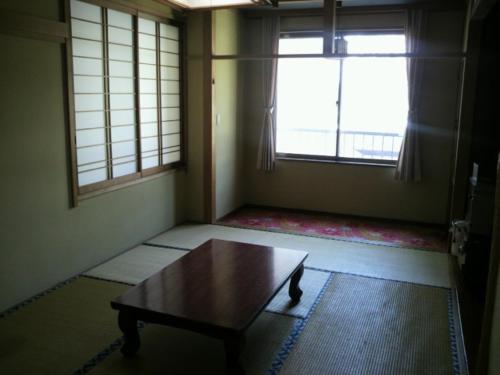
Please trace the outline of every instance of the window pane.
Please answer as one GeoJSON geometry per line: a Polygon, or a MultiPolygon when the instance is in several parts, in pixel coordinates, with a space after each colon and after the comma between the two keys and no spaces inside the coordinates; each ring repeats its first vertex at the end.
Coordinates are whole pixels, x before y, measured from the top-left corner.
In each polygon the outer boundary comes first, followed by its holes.
{"type": "Polygon", "coordinates": [[[72,33],[73,37],[78,37],[86,39],[90,39],[100,41],[102,40],[102,29],[100,24],[78,20],[76,19],[72,19],[71,22],[72,33]]]}
{"type": "Polygon", "coordinates": [[[82,186],[97,182],[106,180],[107,178],[107,173],[105,168],[94,170],[80,173],[78,175],[78,180],[79,186],[82,186]]]}
{"type": "MultiPolygon", "coordinates": [[[[341,103],[339,156],[353,158],[396,160],[398,156],[403,134],[405,130],[408,107],[408,92],[406,70],[406,58],[345,58],[343,64],[342,89],[341,103]]],[[[348,53],[401,53],[405,51],[404,35],[356,35],[346,37],[348,53]]]]}
{"type": "Polygon", "coordinates": [[[132,47],[114,44],[110,44],[108,45],[109,51],[109,59],[114,60],[132,61],[133,59],[133,52],[132,47]]]}
{"type": "Polygon", "coordinates": [[[323,53],[323,39],[319,37],[313,38],[281,38],[279,42],[279,54],[302,54],[323,53]]]}
{"type": "Polygon", "coordinates": [[[110,93],[133,93],[134,91],[134,83],[133,79],[127,78],[111,78],[109,79],[110,89],[110,93]]]}
{"type": "Polygon", "coordinates": [[[133,38],[132,31],[122,29],[109,26],[108,29],[108,39],[110,43],[114,43],[128,45],[132,45],[133,38]]]}
{"type": "Polygon", "coordinates": [[[163,37],[178,40],[179,38],[179,32],[178,27],[177,27],[170,25],[164,24],[160,24],[160,36],[163,37]]]}
{"type": "Polygon", "coordinates": [[[344,40],[347,42],[347,53],[355,54],[368,53],[405,53],[406,48],[405,45],[405,36],[402,34],[376,34],[374,35],[348,35],[344,36],[344,40]]]}
{"type": "Polygon", "coordinates": [[[71,8],[71,16],[73,17],[87,20],[100,23],[101,21],[101,8],[97,6],[93,5],[80,1],[75,0],[71,0],[70,6],[71,8]]]}
{"type": "Polygon", "coordinates": [[[108,14],[108,24],[110,25],[128,29],[132,29],[132,17],[131,15],[126,13],[109,9],[107,10],[108,14]]]}
{"type": "MultiPolygon", "coordinates": [[[[277,152],[297,154],[335,156],[336,150],[336,135],[339,65],[339,60],[314,58],[316,59],[280,59],[278,63],[277,104],[277,152]]],[[[280,39],[280,53],[294,53],[308,51],[314,51],[322,42],[321,38],[280,39]]]]}
{"type": "Polygon", "coordinates": [[[85,40],[81,39],[73,38],[72,43],[73,55],[76,56],[102,58],[102,43],[100,42],[85,40]]]}

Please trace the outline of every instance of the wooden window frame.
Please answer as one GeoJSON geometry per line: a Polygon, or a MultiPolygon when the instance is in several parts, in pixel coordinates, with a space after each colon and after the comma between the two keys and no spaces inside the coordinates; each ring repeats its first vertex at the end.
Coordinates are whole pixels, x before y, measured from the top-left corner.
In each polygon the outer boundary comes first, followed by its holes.
{"type": "MultiPolygon", "coordinates": [[[[341,98],[339,94],[338,103],[338,114],[335,124],[336,134],[336,152],[334,156],[293,153],[276,152],[276,157],[278,160],[311,162],[332,163],[381,167],[395,168],[398,160],[358,158],[346,157],[339,156],[340,130],[340,114],[341,98]]],[[[344,29],[336,31],[336,35],[342,36],[349,35],[367,35],[374,34],[378,35],[399,33],[397,34],[404,34],[404,29],[400,28],[378,28],[374,29],[344,29]]],[[[315,30],[316,31],[289,31],[280,33],[280,39],[307,38],[323,38],[323,32],[315,30]]],[[[342,72],[341,74],[338,91],[340,92],[342,84],[342,72]]],[[[277,111],[274,111],[274,120],[277,126],[277,111]]],[[[277,137],[275,137],[275,150],[277,145],[277,137]]],[[[342,68],[343,59],[341,61],[341,72],[342,68]]],[[[280,104],[276,101],[276,107],[280,104]]]]}
{"type": "MultiPolygon", "coordinates": [[[[111,130],[109,119],[110,110],[109,105],[109,90],[104,89],[105,107],[106,159],[106,167],[108,179],[83,186],[78,186],[77,148],[76,141],[75,96],[73,84],[73,59],[70,0],[65,0],[65,21],[68,26],[68,36],[66,40],[66,76],[69,123],[69,141],[71,164],[71,185],[73,192],[73,206],[77,205],[79,200],[138,183],[149,180],[155,175],[162,175],[167,172],[185,168],[187,155],[187,130],[184,126],[187,122],[186,97],[187,93],[186,40],[186,30],[185,21],[179,17],[174,19],[168,18],[152,13],[147,10],[138,9],[115,3],[111,0],[78,0],[83,2],[101,7],[102,14],[107,16],[108,9],[130,14],[133,18],[133,55],[135,118],[136,172],[131,174],[113,178],[109,171],[112,167],[112,162],[109,156],[111,144],[108,140],[111,130]],[[139,92],[138,25],[139,17],[155,21],[157,32],[156,39],[157,49],[160,41],[159,28],[160,23],[175,26],[179,29],[179,70],[180,152],[180,160],[172,163],[162,165],[163,160],[162,139],[161,105],[157,105],[158,149],[159,166],[142,169],[141,154],[141,146],[139,92]]],[[[106,16],[102,18],[103,38],[103,51],[108,49],[105,39],[108,26],[106,16]]],[[[156,65],[157,75],[157,86],[161,85],[160,67],[159,63],[160,53],[158,48],[156,65]]],[[[157,103],[161,104],[161,90],[157,90],[157,103]]],[[[104,79],[104,86],[109,85],[108,79],[104,79]]],[[[103,61],[108,57],[104,54],[103,61]]],[[[107,70],[108,64],[103,64],[107,70]]]]}

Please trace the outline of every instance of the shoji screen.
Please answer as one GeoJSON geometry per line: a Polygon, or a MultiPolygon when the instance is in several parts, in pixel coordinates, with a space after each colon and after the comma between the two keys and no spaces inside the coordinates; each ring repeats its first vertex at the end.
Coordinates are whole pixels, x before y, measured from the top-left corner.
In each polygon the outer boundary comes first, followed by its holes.
{"type": "Polygon", "coordinates": [[[108,69],[109,77],[109,114],[112,166],[113,177],[119,177],[137,172],[135,102],[134,69],[134,49],[133,16],[128,14],[107,9],[107,22],[108,26],[107,41],[107,50],[109,61],[108,69]]]}
{"type": "Polygon", "coordinates": [[[73,62],[73,79],[74,87],[77,166],[79,186],[86,185],[108,179],[106,136],[104,68],[102,12],[100,7],[77,1],[71,1],[71,15],[73,62]]]}
{"type": "Polygon", "coordinates": [[[181,154],[180,150],[181,144],[180,121],[181,117],[180,104],[180,66],[179,29],[173,25],[160,24],[160,76],[161,82],[160,86],[161,90],[161,125],[162,163],[167,164],[181,160],[181,154]]]}
{"type": "Polygon", "coordinates": [[[72,54],[75,114],[76,155],[78,186],[86,188],[78,190],[86,192],[162,171],[181,164],[181,53],[179,27],[159,21],[157,17],[144,15],[140,16],[101,7],[78,0],[70,0],[72,35],[72,54]],[[96,184],[108,180],[109,184],[96,184]]]}
{"type": "Polygon", "coordinates": [[[158,114],[157,60],[157,36],[156,23],[157,22],[139,17],[138,20],[138,47],[139,65],[140,121],[141,145],[141,160],[143,169],[159,166],[158,114]]]}

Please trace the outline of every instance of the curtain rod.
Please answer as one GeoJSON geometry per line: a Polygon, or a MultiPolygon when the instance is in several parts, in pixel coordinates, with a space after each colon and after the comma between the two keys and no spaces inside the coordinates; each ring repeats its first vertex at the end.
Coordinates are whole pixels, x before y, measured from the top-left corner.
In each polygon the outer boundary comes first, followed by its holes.
{"type": "Polygon", "coordinates": [[[353,57],[368,58],[405,58],[428,59],[462,59],[467,57],[466,53],[459,52],[459,53],[437,53],[432,54],[420,53],[384,53],[362,54],[343,54],[339,53],[325,54],[267,54],[227,55],[222,55],[212,54],[212,60],[265,60],[276,59],[315,58],[328,58],[341,59],[353,57]]]}
{"type": "MultiPolygon", "coordinates": [[[[463,10],[467,9],[464,1],[451,0],[453,1],[433,2],[425,2],[405,4],[390,5],[345,6],[337,8],[337,15],[353,15],[362,14],[385,13],[403,12],[409,9],[424,9],[432,11],[463,10]]],[[[287,9],[262,9],[248,8],[243,10],[244,14],[246,18],[259,18],[266,16],[273,15],[298,17],[305,16],[322,16],[324,13],[324,8],[287,9]]]]}

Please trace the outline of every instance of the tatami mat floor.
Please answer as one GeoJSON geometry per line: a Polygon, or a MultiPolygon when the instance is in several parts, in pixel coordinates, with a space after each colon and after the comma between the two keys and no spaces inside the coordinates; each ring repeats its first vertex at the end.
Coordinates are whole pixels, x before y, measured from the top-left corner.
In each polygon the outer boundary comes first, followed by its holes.
{"type": "MultiPolygon", "coordinates": [[[[347,287],[360,277],[387,279],[387,290],[402,289],[390,283],[404,282],[432,292],[436,288],[450,291],[439,296],[439,306],[446,306],[446,296],[451,295],[455,284],[450,265],[450,255],[431,252],[335,240],[212,225],[189,224],[176,227],[150,239],[87,272],[88,276],[110,280],[114,282],[81,277],[8,315],[0,321],[2,331],[10,334],[0,337],[0,368],[19,373],[61,374],[74,371],[78,373],[163,373],[166,365],[172,374],[191,374],[204,368],[209,373],[220,374],[224,351],[211,340],[167,328],[148,324],[143,331],[144,345],[138,358],[125,363],[119,353],[120,335],[116,325],[116,312],[109,308],[109,301],[128,287],[122,283],[134,284],[209,239],[216,238],[309,251],[306,268],[330,277],[312,280],[311,292],[314,296],[303,311],[288,313],[281,307],[279,295],[274,306],[270,305],[269,310],[279,313],[263,313],[249,333],[250,343],[244,355],[249,374],[273,373],[291,373],[290,366],[295,361],[303,362],[304,355],[312,369],[321,361],[304,343],[309,342],[314,326],[307,323],[310,318],[328,320],[322,311],[331,311],[330,305],[334,300],[329,297],[325,301],[324,293],[333,298],[345,298],[345,293],[336,294],[331,281],[338,272],[351,275],[353,279],[345,278],[347,287]],[[77,305],[82,303],[86,305],[79,313],[77,305]],[[160,347],[169,348],[170,358],[160,347]],[[207,355],[197,356],[200,350],[206,350],[207,355]],[[203,357],[207,362],[206,366],[199,367],[203,357]],[[307,340],[299,339],[303,331],[307,340]]],[[[450,307],[448,313],[438,311],[442,342],[460,341],[461,332],[447,323],[453,319],[450,307]]],[[[406,330],[400,321],[410,325],[413,335],[421,331],[415,319],[427,319],[417,314],[409,320],[395,315],[396,328],[406,330]]],[[[458,371],[449,372],[450,367],[428,363],[429,369],[439,368],[438,374],[465,374],[461,364],[458,371]]],[[[383,325],[366,323],[368,337],[386,332],[383,325]]],[[[359,292],[350,292],[349,303],[345,311],[356,309],[359,304],[359,292]]],[[[376,314],[386,314],[384,296],[382,291],[373,303],[381,308],[376,314]]],[[[426,357],[438,361],[447,361],[450,352],[436,353],[426,357]]],[[[404,304],[407,298],[402,295],[399,299],[401,315],[407,314],[404,304]]],[[[433,302],[414,295],[431,310],[433,302]]],[[[384,345],[383,341],[375,341],[372,355],[379,345],[384,345]]],[[[397,366],[412,366],[412,362],[402,361],[397,366]]],[[[429,341],[424,350],[435,351],[429,341]]],[[[392,318],[386,316],[381,322],[390,322],[392,318]]],[[[366,317],[370,316],[371,307],[367,306],[366,317]]],[[[375,368],[385,368],[379,362],[375,368]]],[[[420,347],[415,347],[415,353],[419,353],[420,347]]],[[[391,361],[397,361],[397,352],[391,361]]],[[[407,374],[418,374],[412,370],[407,374]]]]}
{"type": "Polygon", "coordinates": [[[176,227],[157,236],[144,243],[151,244],[192,249],[211,238],[236,241],[308,251],[309,255],[306,261],[306,266],[341,272],[435,286],[449,287],[456,286],[450,265],[451,258],[448,254],[378,245],[288,234],[236,228],[216,225],[189,224],[176,227]]]}

